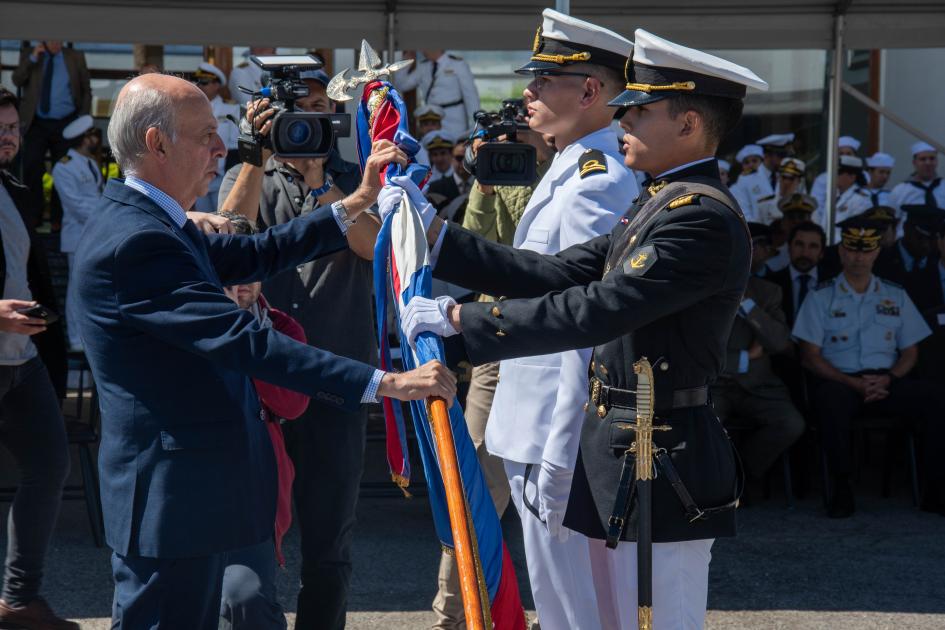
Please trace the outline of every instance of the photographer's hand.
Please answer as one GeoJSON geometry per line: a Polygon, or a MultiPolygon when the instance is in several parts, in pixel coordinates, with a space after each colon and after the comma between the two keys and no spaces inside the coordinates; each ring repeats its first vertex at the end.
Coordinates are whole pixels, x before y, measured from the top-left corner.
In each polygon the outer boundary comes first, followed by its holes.
{"type": "MultiPolygon", "coordinates": [[[[477,181],[476,185],[479,191],[484,195],[490,195],[494,194],[494,185],[483,184],[477,181]]],[[[478,156],[478,151],[484,142],[483,138],[476,138],[472,144],[472,151],[474,158],[478,156]]]]}
{"type": "Polygon", "coordinates": [[[372,146],[371,154],[366,161],[361,183],[356,191],[347,197],[342,202],[350,218],[354,219],[365,210],[374,205],[383,186],[381,173],[385,167],[392,163],[396,163],[406,167],[408,160],[407,155],[398,147],[388,140],[378,140],[372,146]]]}
{"type": "MultiPolygon", "coordinates": [[[[257,100],[253,100],[248,103],[245,117],[248,123],[263,137],[268,136],[272,127],[272,120],[276,113],[276,110],[270,107],[270,99],[264,98],[257,100]]],[[[272,154],[271,150],[263,148],[263,165],[267,161],[272,154]]]]}

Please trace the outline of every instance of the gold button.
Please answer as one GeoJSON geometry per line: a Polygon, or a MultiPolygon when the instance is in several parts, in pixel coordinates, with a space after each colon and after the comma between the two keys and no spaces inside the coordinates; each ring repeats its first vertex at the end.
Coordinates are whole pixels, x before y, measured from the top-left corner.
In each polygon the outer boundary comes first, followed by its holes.
{"type": "Polygon", "coordinates": [[[607,413],[607,408],[603,405],[601,405],[597,407],[597,413],[599,417],[603,418],[605,417],[607,413]]]}
{"type": "Polygon", "coordinates": [[[670,366],[669,365],[668,361],[665,361],[661,363],[660,369],[665,372],[666,371],[668,371],[670,366]]]}
{"type": "Polygon", "coordinates": [[[506,333],[504,331],[500,330],[499,329],[496,333],[496,336],[501,337],[507,336],[506,335],[506,333]]]}
{"type": "Polygon", "coordinates": [[[501,312],[498,306],[493,306],[491,310],[491,314],[495,317],[499,317],[501,314],[501,312]]]}
{"type": "Polygon", "coordinates": [[[608,371],[606,368],[602,363],[600,366],[601,375],[602,373],[605,377],[608,373],[608,371]]]}
{"type": "Polygon", "coordinates": [[[633,245],[635,242],[637,238],[637,235],[634,235],[630,238],[629,243],[629,244],[633,245]]]}
{"type": "Polygon", "coordinates": [[[591,372],[596,373],[596,369],[595,362],[592,360],[590,364],[590,366],[591,372]]]}

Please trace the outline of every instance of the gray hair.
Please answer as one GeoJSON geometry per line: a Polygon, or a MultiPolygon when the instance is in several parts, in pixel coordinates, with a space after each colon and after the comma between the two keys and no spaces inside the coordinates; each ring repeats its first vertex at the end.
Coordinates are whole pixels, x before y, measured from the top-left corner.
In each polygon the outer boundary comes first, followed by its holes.
{"type": "Polygon", "coordinates": [[[148,129],[154,127],[169,137],[172,143],[176,141],[176,119],[173,100],[167,93],[147,85],[134,86],[120,96],[108,126],[108,140],[118,165],[125,174],[134,174],[139,161],[147,152],[145,137],[148,129]]]}

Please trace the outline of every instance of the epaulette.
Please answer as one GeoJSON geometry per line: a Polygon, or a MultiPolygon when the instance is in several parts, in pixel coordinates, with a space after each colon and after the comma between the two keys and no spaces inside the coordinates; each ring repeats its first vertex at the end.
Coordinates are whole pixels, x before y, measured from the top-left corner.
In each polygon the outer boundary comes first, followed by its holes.
{"type": "Polygon", "coordinates": [[[579,168],[578,170],[581,180],[596,173],[607,173],[608,170],[606,158],[602,151],[595,149],[588,149],[580,156],[578,164],[579,168]]]}
{"type": "Polygon", "coordinates": [[[244,61],[237,65],[238,68],[244,68],[249,66],[249,62],[245,61],[244,61]]]}
{"type": "Polygon", "coordinates": [[[667,207],[672,210],[683,206],[690,205],[694,203],[698,200],[699,196],[698,194],[688,194],[677,198],[673,200],[669,203],[667,207]]]}
{"type": "Polygon", "coordinates": [[[771,200],[775,198],[775,196],[773,193],[772,195],[766,196],[762,198],[759,198],[758,201],[766,201],[771,200]]]}
{"type": "Polygon", "coordinates": [[[70,162],[72,158],[68,155],[64,155],[63,157],[59,159],[59,163],[65,164],[70,162]]]}
{"type": "Polygon", "coordinates": [[[450,54],[446,55],[450,58],[457,61],[462,60],[462,57],[455,55],[450,53],[450,54]]]}

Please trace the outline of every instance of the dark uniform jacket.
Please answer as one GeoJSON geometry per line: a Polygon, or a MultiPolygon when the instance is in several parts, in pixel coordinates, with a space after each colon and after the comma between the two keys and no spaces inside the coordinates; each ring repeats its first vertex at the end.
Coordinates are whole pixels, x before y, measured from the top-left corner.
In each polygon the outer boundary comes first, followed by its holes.
{"type": "MultiPolygon", "coordinates": [[[[462,194],[453,177],[449,176],[440,178],[430,184],[427,195],[429,199],[440,212],[452,205],[452,202],[462,194]]],[[[450,216],[440,215],[456,223],[462,224],[465,215],[466,201],[463,201],[460,206],[453,211],[450,216]]],[[[468,194],[466,198],[468,201],[468,194]]]]}
{"type": "MultiPolygon", "coordinates": [[[[631,205],[627,216],[610,233],[550,256],[495,244],[453,225],[449,227],[433,274],[487,294],[527,299],[501,299],[498,304],[480,303],[462,305],[461,316],[465,349],[474,364],[583,347],[595,347],[590,371],[606,385],[632,391],[637,386],[631,365],[642,357],[663,362],[655,371],[655,424],[671,424],[671,431],[656,432],[655,443],[666,450],[698,506],[710,507],[732,502],[738,474],[730,442],[710,405],[673,409],[674,390],[705,386],[716,379],[723,365],[727,337],[749,276],[750,241],[741,213],[707,196],[691,195],[669,201],[640,229],[626,225],[651,194],[659,194],[659,181],[631,205]]],[[[623,456],[634,437],[626,423],[636,418],[633,410],[611,407],[602,418],[591,404],[587,410],[565,525],[590,537],[604,539],[608,518],[612,512],[623,456]]],[[[732,509],[691,523],[665,475],[658,475],[653,484],[653,530],[656,543],[734,535],[735,519],[732,509]]],[[[697,164],[669,176],[674,181],[707,183],[724,194],[716,161],[697,164]]],[[[634,506],[622,539],[636,539],[636,510],[634,506]]]]}
{"type": "MultiPolygon", "coordinates": [[[[27,280],[33,300],[57,313],[62,313],[56,299],[45,249],[41,241],[37,239],[30,220],[30,206],[32,198],[27,187],[22,184],[6,170],[0,170],[0,184],[4,187],[16,206],[30,235],[30,250],[27,266],[27,280]]],[[[61,400],[65,395],[67,366],[65,333],[61,319],[41,333],[34,335],[32,339],[49,373],[53,385],[61,400]]],[[[4,292],[6,272],[6,261],[3,250],[2,240],[0,240],[0,298],[4,292]]]]}
{"type": "MultiPolygon", "coordinates": [[[[796,311],[798,310],[794,303],[794,290],[790,272],[790,265],[780,270],[767,274],[764,279],[777,285],[781,290],[781,308],[785,316],[785,320],[789,327],[793,326],[796,311]]],[[[817,268],[817,274],[818,284],[836,276],[838,271],[822,263],[817,268]]],[[[812,283],[808,286],[808,295],[816,288],[816,284],[812,283]]]]}
{"type": "Polygon", "coordinates": [[[910,274],[905,285],[907,292],[921,313],[942,306],[945,302],[945,295],[943,295],[941,266],[937,257],[933,255],[928,258],[924,268],[910,274]]]}
{"type": "Polygon", "coordinates": [[[767,389],[777,389],[780,394],[785,386],[772,370],[770,355],[785,351],[791,342],[790,331],[786,323],[786,317],[782,308],[782,292],[779,286],[769,281],[750,276],[744,297],[754,301],[755,305],[745,317],[741,312],[735,317],[728,340],[723,377],[732,380],[742,388],[753,393],[762,393],[767,389]],[[764,348],[764,354],[760,359],[749,360],[747,372],[738,373],[741,351],[747,351],[756,341],[764,348]]]}

